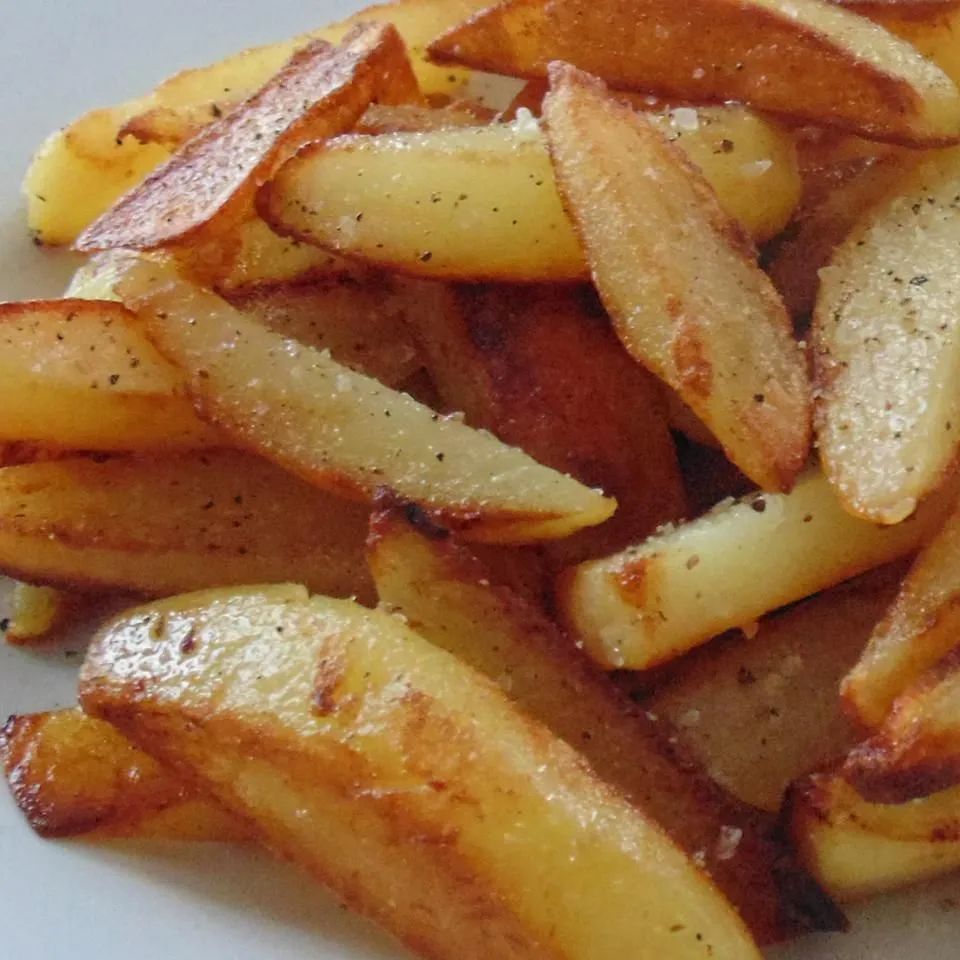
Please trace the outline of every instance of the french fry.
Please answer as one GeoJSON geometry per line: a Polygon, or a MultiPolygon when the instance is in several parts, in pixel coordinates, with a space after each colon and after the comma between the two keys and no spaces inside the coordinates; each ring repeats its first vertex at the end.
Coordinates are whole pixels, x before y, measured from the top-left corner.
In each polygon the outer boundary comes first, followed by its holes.
{"type": "Polygon", "coordinates": [[[381,97],[387,102],[401,102],[420,97],[401,39],[392,26],[357,27],[337,49],[322,41],[315,41],[294,55],[286,66],[249,100],[203,130],[81,234],[75,247],[88,252],[118,247],[148,249],[196,238],[203,230],[217,232],[249,216],[250,205],[257,190],[293,151],[306,142],[332,136],[350,127],[374,97],[381,97]]]}
{"type": "Polygon", "coordinates": [[[544,103],[548,140],[560,190],[581,235],[595,284],[627,351],[670,385],[704,422],[731,458],[753,481],[768,489],[788,489],[807,459],[810,443],[809,388],[803,354],[792,338],[788,316],[770,282],[753,261],[752,246],[737,225],[723,213],[710,186],[651,123],[610,97],[599,82],[561,64],[551,72],[551,91],[544,103]]]}
{"type": "Polygon", "coordinates": [[[617,341],[604,314],[588,290],[536,287],[476,286],[430,290],[418,299],[415,284],[411,295],[422,307],[406,313],[446,409],[463,411],[468,424],[490,431],[501,440],[524,450],[540,462],[616,497],[619,510],[609,521],[550,547],[552,561],[568,563],[606,554],[648,535],[665,522],[677,520],[686,513],[685,496],[657,382],[629,357],[617,341]]]}
{"type": "Polygon", "coordinates": [[[251,839],[250,828],[160,766],[152,757],[136,748],[109,724],[92,718],[76,708],[10,718],[0,733],[0,757],[13,797],[32,828],[42,837],[82,837],[92,840],[122,838],[230,842],[251,839]]]}
{"type": "Polygon", "coordinates": [[[832,589],[760,622],[746,637],[738,632],[708,644],[643,704],[645,708],[674,727],[682,745],[701,763],[708,774],[742,801],[771,812],[779,811],[788,785],[811,771],[839,762],[859,739],[857,730],[844,716],[836,693],[840,679],[859,654],[870,632],[895,594],[902,571],[898,567],[879,570],[832,589]]]}
{"type": "Polygon", "coordinates": [[[830,893],[844,903],[918,883],[960,868],[960,789],[954,788],[911,803],[895,805],[869,804],[840,776],[829,773],[816,775],[796,785],[787,807],[786,820],[793,844],[802,861],[830,893]]]}
{"type": "Polygon", "coordinates": [[[960,226],[957,199],[960,194],[960,151],[948,151],[924,164],[850,234],[821,273],[821,285],[814,318],[814,351],[818,396],[816,412],[818,443],[824,470],[846,507],[858,516],[882,523],[895,523],[910,515],[919,500],[942,484],[957,454],[960,401],[951,387],[960,352],[960,332],[955,317],[960,300],[952,288],[956,265],[952,244],[960,226]]]}
{"type": "Polygon", "coordinates": [[[338,363],[325,354],[271,333],[212,293],[185,281],[172,262],[131,257],[117,291],[141,316],[155,345],[187,373],[188,387],[202,416],[218,424],[237,445],[254,449],[316,485],[351,498],[369,501],[382,487],[390,488],[475,540],[514,543],[559,538],[609,518],[616,504],[602,494],[533,461],[529,456],[451,418],[443,418],[416,401],[338,363]],[[202,310],[204,324],[193,322],[202,310]]]}
{"type": "Polygon", "coordinates": [[[641,810],[657,821],[680,847],[699,861],[739,911],[761,944],[789,938],[804,930],[834,928],[840,920],[829,904],[790,866],[787,854],[770,837],[770,821],[717,789],[695,766],[679,760],[667,733],[618,691],[557,629],[543,614],[508,589],[492,586],[489,572],[471,554],[432,531],[420,532],[402,510],[394,508],[373,516],[368,557],[381,601],[403,616],[414,630],[498,683],[521,709],[547,726],[586,758],[596,774],[619,790],[641,810]]]}
{"type": "Polygon", "coordinates": [[[114,724],[137,745],[204,785],[223,806],[254,822],[261,838],[278,853],[302,865],[352,905],[422,952],[436,958],[620,958],[642,943],[648,957],[742,959],[760,956],[735,913],[706,878],[658,829],[587,771],[577,753],[516,711],[498,688],[388,615],[326,598],[278,601],[209,593],[142,608],[113,623],[95,640],[80,677],[83,709],[114,724]],[[397,843],[397,835],[417,836],[419,843],[397,843]]]}
{"type": "Polygon", "coordinates": [[[684,5],[665,0],[601,1],[586,5],[534,0],[505,0],[453,28],[429,45],[429,55],[437,62],[455,63],[522,77],[544,76],[551,61],[563,60],[604,78],[611,86],[692,101],[735,101],[818,125],[835,126],[875,139],[921,146],[954,143],[960,138],[960,93],[944,73],[909,45],[871,22],[820,0],[716,0],[684,5]]]}
{"type": "Polygon", "coordinates": [[[842,508],[828,482],[817,469],[802,476],[791,494],[753,494],[738,502],[721,504],[705,516],[667,531],[608,559],[587,562],[562,574],[558,586],[558,603],[567,623],[597,661],[612,668],[643,669],[669,660],[727,630],[751,624],[764,614],[868,570],[912,553],[935,534],[950,508],[950,496],[938,496],[923,504],[914,516],[900,524],[884,528],[853,517],[842,508]]]}
{"type": "Polygon", "coordinates": [[[124,591],[156,596],[209,586],[296,579],[333,594],[370,596],[362,549],[367,523],[366,509],[324,494],[260,459],[238,453],[210,451],[160,459],[62,460],[0,469],[0,570],[19,579],[55,586],[124,591]]]}

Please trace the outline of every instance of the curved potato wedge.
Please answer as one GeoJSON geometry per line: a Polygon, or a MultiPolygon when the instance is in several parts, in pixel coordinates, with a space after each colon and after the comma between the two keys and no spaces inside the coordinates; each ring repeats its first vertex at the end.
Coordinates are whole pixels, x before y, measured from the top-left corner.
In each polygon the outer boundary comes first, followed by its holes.
{"type": "Polygon", "coordinates": [[[816,775],[796,785],[788,802],[785,817],[793,845],[804,864],[833,896],[842,902],[849,902],[927,880],[960,868],[960,789],[955,788],[911,803],[896,805],[869,804],[840,776],[828,773],[816,775]]]}
{"type": "Polygon", "coordinates": [[[403,509],[394,508],[374,514],[367,554],[380,599],[401,615],[420,634],[500,684],[512,701],[583,755],[599,777],[621,791],[639,810],[656,820],[684,851],[699,858],[709,875],[739,911],[760,943],[778,942],[812,929],[836,929],[843,923],[827,900],[791,866],[788,853],[772,838],[771,821],[718,789],[695,765],[679,758],[667,729],[653,721],[647,710],[631,702],[540,612],[508,589],[491,585],[489,572],[472,554],[450,541],[418,529],[403,509]]]}
{"type": "Polygon", "coordinates": [[[537,463],[522,451],[505,445],[489,434],[469,428],[456,418],[442,417],[422,404],[332,360],[328,354],[270,332],[214,294],[185,281],[172,262],[131,257],[117,292],[141,314],[153,343],[185,371],[194,401],[203,417],[217,424],[236,444],[254,449],[314,484],[353,499],[369,501],[384,486],[422,505],[429,513],[473,539],[495,542],[523,542],[558,538],[608,519],[616,503],[570,478],[537,463]]]}
{"type": "Polygon", "coordinates": [[[368,512],[363,508],[324,494],[266,462],[237,452],[208,452],[156,460],[115,459],[104,462],[70,459],[0,469],[0,570],[28,582],[127,591],[155,596],[211,586],[296,579],[335,595],[371,595],[362,551],[368,512]]]}
{"type": "Polygon", "coordinates": [[[195,779],[229,810],[253,821],[266,845],[301,864],[349,903],[425,954],[445,960],[554,960],[620,960],[626,953],[639,958],[742,960],[760,957],[738,917],[706,877],[654,826],[589,772],[576,752],[517,711],[496,686],[384,613],[325,598],[235,608],[230,593],[192,597],[132,612],[103,631],[94,642],[80,677],[83,709],[117,726],[132,742],[195,779]],[[416,836],[418,843],[397,843],[401,836],[416,836]]]}
{"type": "Polygon", "coordinates": [[[807,460],[810,443],[810,398],[804,355],[792,336],[789,319],[769,279],[755,264],[750,242],[720,208],[715,194],[696,168],[648,121],[608,95],[599,82],[563,64],[551,69],[551,91],[544,103],[548,140],[560,191],[581,236],[592,276],[622,342],[633,356],[672,387],[709,428],[735,464],[765,489],[788,489],[807,460]]]}
{"type": "Polygon", "coordinates": [[[738,502],[724,503],[697,520],[669,529],[639,545],[605,559],[588,562],[563,573],[558,584],[558,603],[568,624],[598,663],[615,668],[643,669],[671,659],[729,629],[749,625],[768,612],[913,552],[936,533],[950,505],[940,497],[928,502],[907,522],[884,528],[853,517],[843,509],[822,473],[813,469],[801,477],[791,494],[753,494],[738,502]]]}
{"type": "Polygon", "coordinates": [[[400,37],[391,26],[357,27],[337,49],[318,39],[293,55],[288,64],[248,101],[201,131],[169,160],[83,232],[75,246],[86,252],[118,247],[148,249],[189,239],[216,220],[220,230],[246,217],[255,191],[291,153],[305,142],[332,136],[350,127],[376,95],[391,103],[420,97],[400,37]]]}
{"type": "Polygon", "coordinates": [[[828,268],[821,271],[821,286],[814,317],[814,353],[818,394],[816,418],[818,445],[825,472],[846,507],[854,514],[881,523],[896,523],[910,515],[919,500],[939,486],[955,461],[960,440],[960,393],[953,388],[960,373],[960,295],[954,283],[960,263],[956,250],[960,227],[960,151],[949,151],[920,166],[886,201],[876,207],[836,251],[828,268]]]}
{"type": "Polygon", "coordinates": [[[0,756],[11,793],[30,826],[42,837],[78,837],[94,840],[121,838],[227,842],[249,840],[252,833],[249,827],[159,765],[152,757],[137,749],[109,723],[89,717],[78,709],[65,709],[52,712],[11,717],[0,732],[0,756]]]}
{"type": "Polygon", "coordinates": [[[562,60],[600,76],[612,86],[694,101],[737,101],[803,121],[844,128],[870,138],[914,145],[946,144],[960,141],[960,93],[950,79],[912,47],[869,21],[821,0],[714,0],[682,5],[670,0],[595,0],[591,3],[558,3],[551,0],[505,0],[446,32],[427,49],[434,61],[456,63],[523,77],[543,76],[552,61],[562,60]]]}
{"type": "Polygon", "coordinates": [[[942,528],[919,555],[885,617],[876,627],[860,659],[843,681],[841,691],[845,703],[864,726],[875,729],[881,726],[892,708],[895,700],[956,647],[960,636],[960,513],[954,511],[942,528]]]}

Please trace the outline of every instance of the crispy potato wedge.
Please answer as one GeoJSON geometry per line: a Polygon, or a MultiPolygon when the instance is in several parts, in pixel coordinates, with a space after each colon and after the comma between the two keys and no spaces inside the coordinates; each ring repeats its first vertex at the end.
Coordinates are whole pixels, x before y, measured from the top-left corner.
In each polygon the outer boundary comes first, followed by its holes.
{"type": "MultiPolygon", "coordinates": [[[[213,801],[189,787],[124,738],[112,725],[85,715],[80,709],[66,709],[53,712],[10,717],[0,734],[0,758],[13,797],[32,828],[42,837],[82,837],[93,840],[124,838],[230,842],[251,839],[251,829],[213,801]]],[[[282,588],[273,588],[274,595],[281,595],[282,588]]]]}
{"type": "Polygon", "coordinates": [[[809,929],[835,928],[839,918],[791,866],[787,854],[771,838],[770,821],[726,795],[692,765],[680,760],[672,743],[643,710],[628,700],[542,613],[507,588],[492,586],[490,573],[473,555],[431,530],[421,532],[402,509],[392,509],[373,516],[368,558],[382,604],[401,614],[415,631],[497,682],[516,704],[581,753],[599,777],[619,790],[642,811],[656,820],[679,846],[699,861],[739,911],[760,943],[777,942],[809,929]]]}
{"type": "Polygon", "coordinates": [[[341,133],[355,121],[375,96],[390,102],[418,99],[420,93],[409,67],[403,42],[393,27],[360,25],[337,49],[318,39],[303,49],[250,100],[207,127],[80,235],[75,247],[86,252],[118,247],[150,249],[195,237],[200,230],[220,230],[248,216],[253,195],[286,158],[303,143],[341,133]]]}
{"type": "Polygon", "coordinates": [[[581,235],[594,280],[620,338],[631,354],[671,386],[705,423],[733,461],[762,488],[788,489],[807,459],[810,442],[809,388],[803,354],[792,337],[788,316],[769,280],[755,264],[751,245],[737,225],[723,213],[712,190],[699,173],[653,124],[607,95],[600,83],[562,64],[551,71],[551,91],[544,103],[548,140],[560,190],[581,235]]]}
{"type": "Polygon", "coordinates": [[[686,497],[657,382],[622,349],[592,291],[580,288],[473,286],[427,291],[420,309],[406,312],[445,408],[464,412],[467,424],[490,431],[501,440],[525,450],[538,461],[616,497],[619,510],[609,521],[549,547],[553,562],[569,563],[604,555],[646,536],[662,524],[686,515],[686,497]]]}
{"type": "Polygon", "coordinates": [[[910,515],[920,499],[940,485],[955,460],[960,439],[960,397],[952,387],[960,369],[960,299],[954,285],[958,262],[953,249],[960,225],[960,151],[948,151],[918,168],[846,238],[822,273],[814,319],[814,351],[818,396],[816,415],[818,445],[825,472],[846,507],[856,515],[881,523],[895,523],[910,515]]]}
{"type": "Polygon", "coordinates": [[[0,622],[7,643],[18,646],[33,646],[57,639],[93,606],[93,598],[87,595],[47,586],[40,586],[16,581],[9,595],[9,616],[0,622]]]}
{"type": "Polygon", "coordinates": [[[563,60],[600,76],[612,86],[694,101],[737,101],[800,120],[850,130],[875,139],[918,145],[953,143],[960,139],[960,94],[947,76],[915,49],[869,21],[820,0],[715,0],[685,5],[666,0],[601,1],[586,5],[536,0],[505,0],[448,31],[428,47],[434,61],[456,63],[523,77],[543,76],[552,61],[563,60]]]}
{"type": "Polygon", "coordinates": [[[161,459],[117,459],[101,462],[75,458],[0,469],[0,571],[30,582],[69,587],[124,590],[153,596],[210,586],[296,579],[333,594],[370,596],[362,549],[367,523],[367,510],[319,491],[262,460],[240,453],[211,451],[161,459]]]}
{"type": "Polygon", "coordinates": [[[752,494],[740,501],[723,503],[703,517],[664,532],[615,556],[582,564],[562,574],[558,586],[558,603],[567,624],[598,662],[612,668],[642,669],[663,663],[729,629],[752,624],[762,615],[868,570],[912,553],[935,534],[949,508],[949,497],[932,498],[906,522],[885,528],[854,518],[842,508],[828,482],[817,469],[802,476],[791,494],[752,494]]]}
{"type": "Polygon", "coordinates": [[[189,389],[202,416],[219,425],[236,444],[254,449],[316,485],[355,499],[370,500],[380,488],[391,488],[473,539],[512,543],[558,538],[608,519],[616,503],[573,479],[536,463],[530,456],[452,418],[444,418],[416,401],[334,361],[327,354],[270,332],[214,294],[183,279],[172,262],[131,257],[117,291],[145,320],[149,336],[161,351],[186,371],[189,389]],[[205,323],[194,323],[201,310],[205,323]]]}
{"type": "Polygon", "coordinates": [[[107,451],[140,450],[183,450],[216,444],[219,434],[197,418],[183,390],[183,378],[144,337],[131,313],[119,303],[71,299],[0,304],[0,441],[46,443],[64,449],[107,451]]]}
{"type": "Polygon", "coordinates": [[[958,645],[960,618],[960,514],[954,512],[936,535],[919,555],[885,617],[879,622],[859,660],[843,681],[841,689],[845,704],[866,728],[877,729],[882,725],[897,698],[958,645]]]}
{"type": "Polygon", "coordinates": [[[378,921],[409,945],[435,958],[620,958],[627,952],[636,956],[742,960],[759,955],[737,915],[708,880],[660,830],[589,772],[576,752],[518,712],[495,685],[420,637],[392,616],[326,598],[238,601],[227,593],[189,597],[134,611],[104,630],[94,642],[80,677],[83,709],[114,724],[136,744],[204,786],[224,807],[254,822],[263,841],[331,887],[352,907],[378,921]]]}
{"type": "Polygon", "coordinates": [[[960,789],[954,788],[911,803],[896,805],[871,804],[862,798],[841,776],[829,773],[816,775],[798,784],[792,793],[787,807],[786,818],[792,842],[804,864],[836,899],[846,903],[920,882],[960,868],[960,789]]]}
{"type": "Polygon", "coordinates": [[[836,692],[840,679],[859,654],[870,632],[895,594],[902,571],[899,567],[879,570],[832,589],[765,620],[745,636],[739,632],[710,643],[692,656],[675,677],[643,703],[645,708],[674,727],[681,742],[715,780],[745,802],[774,813],[780,809],[789,784],[810,772],[839,762],[859,739],[857,730],[843,714],[836,692]]]}
{"type": "Polygon", "coordinates": [[[842,768],[842,773],[866,800],[882,803],[895,804],[927,796],[960,784],[960,644],[956,644],[954,650],[896,699],[884,724],[875,735],[852,750],[842,768]]]}

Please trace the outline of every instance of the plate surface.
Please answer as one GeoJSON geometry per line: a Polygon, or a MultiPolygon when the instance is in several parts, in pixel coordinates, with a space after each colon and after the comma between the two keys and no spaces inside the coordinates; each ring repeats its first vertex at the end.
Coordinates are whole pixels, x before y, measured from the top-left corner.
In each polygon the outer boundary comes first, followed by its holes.
{"type": "MultiPolygon", "coordinates": [[[[346,914],[329,896],[292,869],[272,863],[255,852],[216,846],[114,844],[106,846],[38,841],[23,824],[5,790],[0,788],[0,906],[2,954],[24,960],[122,960],[134,950],[138,960],[263,960],[400,960],[404,952],[368,925],[346,914]]],[[[0,300],[52,296],[62,291],[72,266],[70,256],[35,250],[23,226],[19,182],[33,149],[48,132],[84,110],[145,92],[164,76],[253,44],[283,38],[348,13],[360,0],[271,0],[261,6],[248,0],[173,0],[152,4],[144,0],[45,0],[5,4],[0,42],[0,121],[4,143],[0,153],[0,300]]],[[[854,932],[846,936],[813,939],[776,952],[778,960],[899,960],[910,955],[930,960],[956,960],[960,930],[960,878],[878,902],[853,912],[854,932]]],[[[62,651],[42,655],[0,648],[0,716],[74,703],[73,685],[78,656],[62,651]]],[[[6,603],[0,585],[0,616],[6,603]]]]}

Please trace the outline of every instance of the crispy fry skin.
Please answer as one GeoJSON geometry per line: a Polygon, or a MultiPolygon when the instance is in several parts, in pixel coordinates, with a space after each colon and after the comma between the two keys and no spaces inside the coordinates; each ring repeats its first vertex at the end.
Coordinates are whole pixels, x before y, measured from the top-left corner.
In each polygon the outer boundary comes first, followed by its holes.
{"type": "Polygon", "coordinates": [[[428,49],[434,61],[458,63],[524,77],[544,76],[550,62],[562,60],[603,77],[611,86],[692,101],[737,101],[804,121],[847,129],[875,139],[919,145],[955,143],[960,135],[960,94],[946,75],[907,44],[867,20],[819,0],[716,0],[687,4],[666,0],[601,0],[557,3],[550,0],[507,0],[480,13],[435,40],[428,49]]]}
{"type": "Polygon", "coordinates": [[[792,337],[788,316],[768,277],[755,265],[751,242],[720,208],[716,196],[697,169],[651,123],[607,94],[600,82],[559,63],[551,71],[551,92],[543,104],[550,149],[560,191],[580,234],[595,283],[620,338],[630,353],[667,383],[707,425],[730,457],[751,479],[768,490],[789,489],[807,459],[810,445],[810,396],[804,355],[792,337]]]}
{"type": "Polygon", "coordinates": [[[303,49],[251,99],[201,131],[168,161],[82,233],[75,246],[86,252],[118,247],[149,249],[194,238],[201,229],[221,231],[247,216],[256,191],[294,150],[310,140],[327,138],[350,127],[374,97],[383,97],[387,103],[416,98],[419,94],[399,35],[390,25],[359,27],[337,49],[318,39],[303,49]]]}
{"type": "Polygon", "coordinates": [[[444,418],[411,398],[346,368],[319,351],[271,333],[215,295],[186,281],[171,262],[132,257],[117,291],[142,316],[152,341],[184,370],[199,414],[220,426],[236,444],[254,449],[319,487],[359,500],[370,500],[383,487],[391,487],[475,540],[518,543],[557,538],[609,518],[616,502],[536,462],[529,456],[451,418],[444,418]],[[199,310],[203,312],[204,324],[194,323],[199,310]]]}
{"type": "Polygon", "coordinates": [[[519,960],[613,960],[621,957],[738,960],[759,956],[734,912],[707,880],[662,833],[590,773],[576,753],[514,708],[496,686],[390,617],[349,603],[320,598],[278,601],[224,594],[184,597],[128,613],[96,638],[81,674],[83,709],[111,722],[140,746],[208,788],[222,804],[254,822],[262,839],[276,851],[302,864],[356,909],[378,920],[413,948],[431,957],[470,960],[494,956],[519,960]]]}
{"type": "Polygon", "coordinates": [[[791,863],[789,856],[771,837],[771,822],[760,813],[734,800],[678,754],[666,726],[652,721],[646,711],[630,702],[542,613],[508,589],[491,585],[490,573],[470,553],[432,530],[416,527],[401,507],[374,514],[369,545],[370,564],[381,600],[403,615],[415,630],[497,682],[520,708],[547,726],[586,758],[596,774],[619,790],[642,811],[656,820],[686,853],[701,858],[705,868],[743,917],[760,943],[776,942],[812,929],[836,929],[843,919],[791,863]]]}

